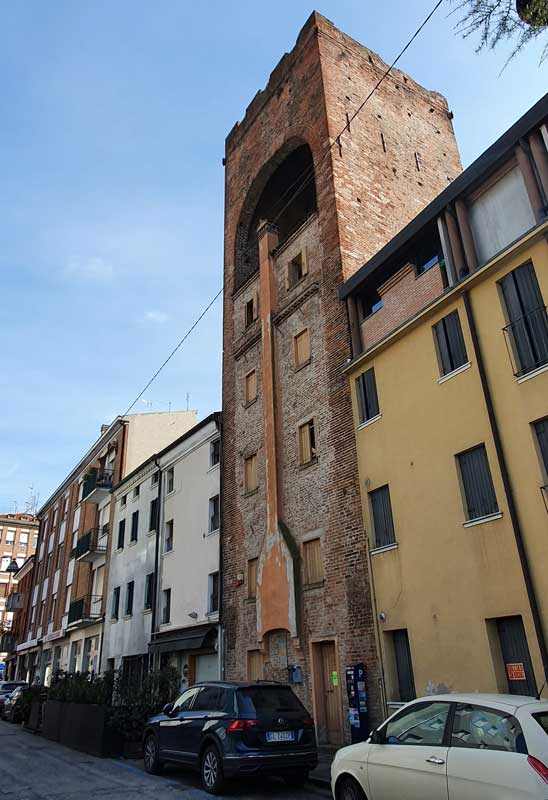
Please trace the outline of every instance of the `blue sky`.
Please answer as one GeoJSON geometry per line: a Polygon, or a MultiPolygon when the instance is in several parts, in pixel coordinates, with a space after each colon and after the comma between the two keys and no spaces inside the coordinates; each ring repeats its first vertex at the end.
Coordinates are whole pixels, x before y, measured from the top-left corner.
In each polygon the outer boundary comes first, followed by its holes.
{"type": "MultiPolygon", "coordinates": [[[[313,7],[299,0],[280,0],[276,3],[165,0],[155,3],[96,0],[91,3],[31,0],[3,5],[0,19],[1,129],[0,255],[2,348],[0,438],[0,511],[22,510],[31,484],[44,500],[98,435],[100,424],[125,411],[140,389],[222,283],[224,138],[284,52],[290,48],[313,7]]],[[[546,91],[548,65],[538,66],[541,44],[532,45],[500,74],[509,50],[475,53],[475,42],[457,37],[447,1],[399,64],[421,83],[448,96],[463,160],[466,166],[546,91]]],[[[201,417],[220,407],[221,307],[220,300],[145,396],[156,411],[186,407],[186,392],[201,417]]],[[[316,8],[342,29],[390,61],[434,4],[420,0],[324,0],[316,8]]]]}

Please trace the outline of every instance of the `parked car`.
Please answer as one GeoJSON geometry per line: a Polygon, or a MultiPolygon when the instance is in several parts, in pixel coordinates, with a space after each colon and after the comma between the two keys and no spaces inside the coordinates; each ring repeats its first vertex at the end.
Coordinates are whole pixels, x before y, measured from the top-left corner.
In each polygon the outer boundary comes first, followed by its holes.
{"type": "Polygon", "coordinates": [[[3,716],[4,710],[4,704],[6,697],[18,687],[21,686],[25,687],[27,686],[26,682],[16,681],[0,681],[0,718],[4,717],[3,716]]]}
{"type": "Polygon", "coordinates": [[[331,768],[332,791],[335,800],[386,800],[390,798],[404,798],[408,800],[526,800],[547,800],[548,791],[548,702],[515,695],[449,694],[421,698],[405,705],[373,732],[367,741],[343,748],[337,752],[331,768]]]}
{"type": "Polygon", "coordinates": [[[21,722],[23,718],[23,697],[26,687],[21,685],[14,689],[10,694],[5,697],[3,708],[3,718],[10,722],[21,722]]]}
{"type": "Polygon", "coordinates": [[[182,693],[176,701],[165,706],[162,713],[149,720],[144,733],[144,758],[146,771],[154,774],[160,772],[165,761],[177,762],[200,771],[204,789],[211,794],[219,794],[225,779],[261,773],[280,775],[293,786],[302,785],[310,772],[317,764],[317,752],[314,723],[308,712],[288,685],[267,682],[245,683],[207,682],[198,684],[182,693]]]}

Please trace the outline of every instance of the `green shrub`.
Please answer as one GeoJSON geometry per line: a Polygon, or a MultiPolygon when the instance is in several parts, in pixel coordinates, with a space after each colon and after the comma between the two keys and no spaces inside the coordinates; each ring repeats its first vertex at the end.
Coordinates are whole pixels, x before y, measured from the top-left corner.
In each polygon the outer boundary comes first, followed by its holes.
{"type": "Polygon", "coordinates": [[[127,742],[137,742],[141,740],[145,724],[150,717],[160,712],[164,705],[173,700],[179,692],[180,676],[176,669],[170,667],[162,670],[147,672],[143,675],[124,675],[121,670],[117,673],[114,681],[113,702],[111,720],[111,724],[119,735],[127,742]]]}
{"type": "Polygon", "coordinates": [[[59,672],[53,677],[48,694],[48,699],[64,702],[71,702],[85,704],[111,705],[114,680],[114,675],[111,671],[97,677],[94,673],[65,673],[59,672]]]}

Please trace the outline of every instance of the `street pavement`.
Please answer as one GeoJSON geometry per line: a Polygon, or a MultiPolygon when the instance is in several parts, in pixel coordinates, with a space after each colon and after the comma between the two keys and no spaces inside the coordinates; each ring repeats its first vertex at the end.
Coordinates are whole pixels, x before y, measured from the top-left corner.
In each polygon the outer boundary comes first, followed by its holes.
{"type": "MultiPolygon", "coordinates": [[[[203,800],[211,797],[200,788],[199,779],[193,774],[176,767],[167,767],[163,776],[150,776],[145,773],[141,762],[112,759],[99,759],[67,748],[25,731],[21,727],[5,722],[0,722],[0,798],[8,800],[203,800]]],[[[224,796],[228,800],[325,800],[331,796],[328,791],[311,785],[302,790],[289,789],[282,781],[263,779],[259,781],[230,783],[224,796]]]]}

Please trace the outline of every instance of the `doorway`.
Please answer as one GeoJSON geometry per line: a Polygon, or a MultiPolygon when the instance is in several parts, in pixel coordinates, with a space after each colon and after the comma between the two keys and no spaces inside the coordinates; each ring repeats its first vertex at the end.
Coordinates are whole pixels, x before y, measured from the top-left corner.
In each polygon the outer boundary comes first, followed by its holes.
{"type": "Polygon", "coordinates": [[[312,643],[312,659],[314,702],[317,727],[318,743],[322,745],[339,745],[343,742],[341,712],[340,685],[338,663],[335,641],[331,640],[312,643]]]}
{"type": "Polygon", "coordinates": [[[509,694],[536,696],[537,688],[530,657],[522,616],[513,616],[496,619],[499,638],[508,686],[509,694]]]}

